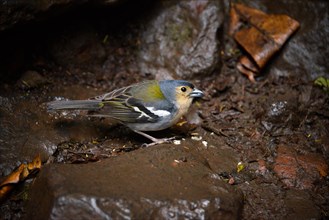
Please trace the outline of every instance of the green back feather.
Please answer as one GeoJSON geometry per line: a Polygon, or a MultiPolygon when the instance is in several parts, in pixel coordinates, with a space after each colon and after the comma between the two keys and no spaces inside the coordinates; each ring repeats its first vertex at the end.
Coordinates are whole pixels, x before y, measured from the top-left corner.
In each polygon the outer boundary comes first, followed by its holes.
{"type": "Polygon", "coordinates": [[[142,83],[137,87],[132,87],[130,92],[132,93],[135,98],[144,100],[146,102],[151,102],[165,99],[164,95],[161,90],[158,82],[156,81],[147,81],[142,83]]]}

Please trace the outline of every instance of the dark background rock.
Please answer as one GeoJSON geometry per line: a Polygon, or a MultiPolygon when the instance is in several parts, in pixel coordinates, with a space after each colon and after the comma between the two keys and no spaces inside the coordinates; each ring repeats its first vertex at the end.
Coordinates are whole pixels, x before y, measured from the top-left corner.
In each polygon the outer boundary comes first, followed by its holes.
{"type": "MultiPolygon", "coordinates": [[[[135,26],[129,29],[125,28],[128,21],[143,17],[141,14],[148,14],[148,12],[154,5],[147,0],[140,2],[130,2],[131,6],[127,6],[124,1],[66,1],[71,3],[57,5],[56,10],[51,7],[44,12],[45,15],[40,18],[34,18],[27,22],[19,22],[10,28],[0,31],[0,57],[1,61],[0,70],[0,80],[7,82],[19,79],[22,74],[28,70],[35,70],[41,73],[49,69],[53,69],[57,67],[69,67],[82,69],[86,72],[88,71],[99,72],[101,69],[108,74],[112,74],[116,65],[119,56],[123,56],[122,52],[125,45],[117,39],[128,38],[128,35],[134,36],[137,35],[135,26]],[[59,11],[58,13],[53,12],[52,10],[59,11]]],[[[137,65],[133,64],[130,66],[134,67],[137,65]]],[[[70,68],[69,72],[74,71],[70,68]]]]}
{"type": "MultiPolygon", "coordinates": [[[[49,17],[54,16],[59,16],[66,11],[71,10],[80,5],[85,4],[89,2],[89,0],[82,0],[78,1],[70,0],[41,0],[43,1],[35,0],[26,1],[22,0],[0,0],[0,31],[2,31],[17,25],[23,25],[29,22],[34,22],[37,20],[42,20],[49,17]]],[[[119,1],[117,0],[98,0],[97,3],[100,4],[109,4],[114,3],[119,1]]]]}
{"type": "Polygon", "coordinates": [[[323,0],[307,1],[295,1],[283,0],[279,2],[257,0],[255,1],[246,1],[246,4],[253,7],[258,8],[268,13],[275,14],[286,14],[300,22],[300,28],[289,40],[278,54],[282,54],[272,60],[267,71],[270,74],[276,75],[277,77],[284,76],[292,76],[305,77],[310,80],[314,80],[316,77],[323,76],[329,77],[329,64],[324,57],[329,57],[329,50],[327,45],[329,44],[329,18],[328,2],[323,0]]]}
{"type": "Polygon", "coordinates": [[[80,219],[123,219],[127,218],[138,219],[173,219],[238,219],[241,211],[243,199],[241,193],[233,187],[223,182],[206,166],[198,158],[195,149],[187,149],[183,146],[162,146],[143,149],[108,160],[97,163],[82,165],[67,165],[53,164],[44,166],[33,186],[27,215],[27,219],[74,219],[78,215],[80,219]],[[184,157],[184,161],[175,162],[184,157]]]}
{"type": "Polygon", "coordinates": [[[164,1],[163,4],[169,4],[162,11],[156,14],[148,24],[141,41],[140,62],[141,73],[148,73],[153,75],[160,79],[181,78],[192,78],[196,76],[204,76],[204,74],[210,74],[220,62],[219,52],[220,46],[218,39],[218,34],[223,23],[223,6],[222,1],[181,1],[172,5],[164,1]]]}

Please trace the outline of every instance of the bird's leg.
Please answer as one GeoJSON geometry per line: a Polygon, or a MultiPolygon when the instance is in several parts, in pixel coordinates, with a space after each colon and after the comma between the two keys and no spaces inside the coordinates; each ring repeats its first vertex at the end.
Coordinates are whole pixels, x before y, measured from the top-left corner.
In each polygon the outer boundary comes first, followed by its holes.
{"type": "Polygon", "coordinates": [[[168,143],[175,139],[175,137],[167,138],[158,139],[154,137],[152,137],[152,136],[141,131],[133,130],[135,132],[151,140],[153,142],[149,144],[143,144],[143,146],[147,147],[159,144],[168,143]]]}

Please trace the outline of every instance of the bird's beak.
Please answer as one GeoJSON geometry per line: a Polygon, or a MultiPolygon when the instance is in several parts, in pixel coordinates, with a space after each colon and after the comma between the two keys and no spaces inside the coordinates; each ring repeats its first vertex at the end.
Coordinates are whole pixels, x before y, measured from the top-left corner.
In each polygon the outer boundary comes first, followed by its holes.
{"type": "Polygon", "coordinates": [[[204,95],[202,91],[197,89],[193,89],[193,90],[189,95],[190,97],[195,98],[199,97],[200,98],[204,96],[202,95],[204,95]]]}

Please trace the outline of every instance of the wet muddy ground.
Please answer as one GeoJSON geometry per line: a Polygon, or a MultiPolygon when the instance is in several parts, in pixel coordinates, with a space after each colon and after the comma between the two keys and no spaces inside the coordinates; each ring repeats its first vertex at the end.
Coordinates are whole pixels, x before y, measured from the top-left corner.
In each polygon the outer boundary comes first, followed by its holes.
{"type": "MultiPolygon", "coordinates": [[[[205,97],[194,104],[193,113],[190,117],[196,124],[177,126],[162,132],[151,133],[158,137],[175,135],[187,139],[186,146],[193,147],[189,140],[194,136],[208,141],[209,145],[230,149],[230,155],[213,155],[215,151],[210,147],[202,150],[203,157],[208,158],[209,168],[231,187],[241,190],[243,194],[243,209],[241,213],[242,219],[326,219],[329,215],[329,188],[328,170],[329,148],[329,94],[313,84],[314,80],[304,72],[281,75],[271,69],[271,65],[276,65],[282,54],[278,54],[256,83],[251,83],[247,78],[236,71],[233,65],[237,58],[233,56],[223,56],[222,64],[208,75],[195,77],[191,80],[205,93],[205,97]],[[238,162],[242,162],[244,169],[238,173],[236,166],[238,162]],[[222,164],[228,157],[232,157],[231,164],[222,164]]],[[[22,162],[31,160],[36,154],[40,153],[44,163],[90,163],[106,160],[136,151],[141,150],[141,145],[147,140],[115,122],[85,117],[76,112],[48,113],[43,103],[57,99],[84,99],[110,91],[114,89],[147,79],[154,79],[152,75],[138,72],[138,50],[141,39],[140,31],[144,29],[143,20],[136,19],[139,15],[130,14],[125,17],[128,21],[115,22],[110,26],[99,17],[92,22],[78,13],[78,18],[70,21],[65,29],[60,28],[70,15],[62,20],[48,32],[38,32],[40,27],[50,30],[48,25],[42,23],[19,31],[10,31],[1,37],[11,43],[14,52],[6,47],[10,62],[3,66],[9,71],[1,75],[0,94],[0,142],[0,172],[1,176],[7,175],[22,162]],[[24,40],[15,46],[16,40],[22,37],[22,33],[26,33],[24,40]]],[[[25,184],[21,184],[0,207],[1,219],[16,219],[22,217],[27,211],[25,206],[31,180],[25,184]]],[[[227,39],[223,51],[234,50],[236,45],[227,39]]],[[[173,144],[167,144],[168,148],[177,147],[173,144]]],[[[106,19],[115,19],[111,15],[106,19]]],[[[285,69],[284,65],[279,69],[285,69]]]]}

